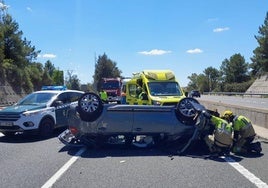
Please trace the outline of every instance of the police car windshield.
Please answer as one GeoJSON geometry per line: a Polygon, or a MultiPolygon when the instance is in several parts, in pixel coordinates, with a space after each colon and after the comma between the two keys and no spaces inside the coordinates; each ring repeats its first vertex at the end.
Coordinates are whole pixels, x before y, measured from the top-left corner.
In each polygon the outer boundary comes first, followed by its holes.
{"type": "Polygon", "coordinates": [[[57,94],[55,93],[33,93],[29,95],[22,99],[17,105],[40,105],[45,104],[50,100],[57,94]]]}
{"type": "Polygon", "coordinates": [[[150,94],[153,96],[178,96],[182,95],[179,89],[179,86],[177,82],[151,82],[149,83],[148,83],[150,94]]]}

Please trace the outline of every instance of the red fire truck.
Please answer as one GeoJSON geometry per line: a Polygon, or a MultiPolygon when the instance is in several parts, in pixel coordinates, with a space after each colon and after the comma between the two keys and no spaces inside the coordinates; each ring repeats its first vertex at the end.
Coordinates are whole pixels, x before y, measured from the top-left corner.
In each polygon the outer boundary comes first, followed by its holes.
{"type": "Polygon", "coordinates": [[[117,77],[119,78],[102,78],[102,82],[101,89],[102,89],[107,92],[108,97],[107,101],[110,102],[117,102],[119,105],[121,102],[121,89],[122,83],[121,78],[117,77]]]}

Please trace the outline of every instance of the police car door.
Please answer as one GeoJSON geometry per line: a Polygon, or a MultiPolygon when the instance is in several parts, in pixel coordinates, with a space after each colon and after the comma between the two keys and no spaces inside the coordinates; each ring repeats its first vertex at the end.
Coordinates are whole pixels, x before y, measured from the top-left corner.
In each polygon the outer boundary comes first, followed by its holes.
{"type": "Polygon", "coordinates": [[[70,102],[68,98],[68,93],[66,92],[59,94],[56,100],[55,107],[56,123],[55,127],[67,126],[67,120],[68,110],[70,107],[70,102]]]}

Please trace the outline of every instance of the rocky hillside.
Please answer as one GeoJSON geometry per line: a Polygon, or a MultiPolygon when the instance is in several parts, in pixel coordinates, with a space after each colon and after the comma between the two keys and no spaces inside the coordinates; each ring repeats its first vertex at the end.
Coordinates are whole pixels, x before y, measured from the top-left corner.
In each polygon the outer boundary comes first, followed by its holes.
{"type": "Polygon", "coordinates": [[[15,92],[13,88],[8,82],[4,81],[1,81],[0,79],[0,106],[4,106],[13,104],[17,102],[17,101],[26,95],[26,93],[19,93],[15,92]]]}

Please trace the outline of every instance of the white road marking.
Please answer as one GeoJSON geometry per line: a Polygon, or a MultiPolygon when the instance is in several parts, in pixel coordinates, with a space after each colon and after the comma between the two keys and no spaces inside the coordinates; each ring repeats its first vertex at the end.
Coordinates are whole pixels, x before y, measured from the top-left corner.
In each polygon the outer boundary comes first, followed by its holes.
{"type": "Polygon", "coordinates": [[[66,163],[47,181],[41,188],[51,188],[56,181],[67,171],[70,167],[83,153],[84,152],[86,151],[86,147],[85,147],[83,148],[82,148],[66,163]]]}
{"type": "Polygon", "coordinates": [[[250,172],[245,168],[233,159],[230,157],[220,157],[222,158],[238,171],[240,173],[245,177],[259,188],[268,188],[268,185],[257,177],[252,173],[250,172]]]}
{"type": "MultiPolygon", "coordinates": [[[[268,188],[268,185],[260,179],[250,172],[245,168],[233,159],[230,157],[224,157],[224,156],[220,158],[224,159],[230,165],[234,168],[251,182],[259,188],[268,188]]],[[[79,157],[86,151],[86,147],[85,147],[83,148],[82,148],[66,163],[44,184],[41,188],[51,188],[58,179],[64,174],[79,157]]],[[[120,161],[120,163],[124,163],[126,161],[122,160],[124,161],[120,161]]]]}

